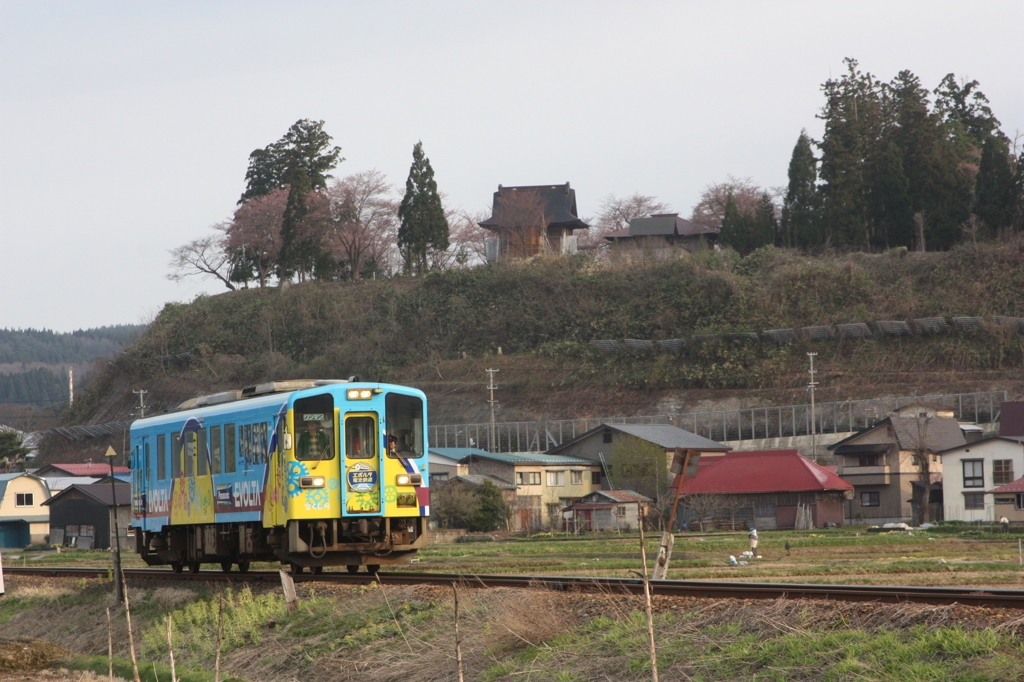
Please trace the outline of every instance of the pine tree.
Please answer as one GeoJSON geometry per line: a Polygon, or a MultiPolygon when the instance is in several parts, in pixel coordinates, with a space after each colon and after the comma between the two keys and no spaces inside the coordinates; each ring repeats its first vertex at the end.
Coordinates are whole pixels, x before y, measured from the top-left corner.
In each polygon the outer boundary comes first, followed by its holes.
{"type": "Polygon", "coordinates": [[[868,172],[869,180],[868,215],[871,226],[871,245],[883,248],[902,246],[909,248],[913,247],[913,217],[910,205],[908,182],[903,170],[902,155],[898,146],[890,139],[882,148],[880,155],[870,161],[868,172]]]}
{"type": "Polygon", "coordinates": [[[811,139],[803,129],[793,150],[788,173],[789,181],[783,204],[781,225],[782,235],[785,245],[790,247],[803,248],[814,245],[819,245],[824,241],[818,233],[818,198],[816,185],[817,177],[817,163],[811,147],[811,139]]]}
{"type": "Polygon", "coordinates": [[[398,232],[398,245],[403,256],[406,273],[424,273],[428,268],[427,254],[429,250],[446,250],[449,245],[449,227],[434,178],[434,173],[420,141],[414,146],[412,163],[406,183],[406,191],[398,211],[401,222],[398,232]]]}
{"type": "Polygon", "coordinates": [[[973,211],[984,223],[989,231],[989,236],[1000,234],[1013,225],[1017,204],[1017,189],[1007,143],[1002,139],[991,136],[985,140],[975,186],[975,197],[973,211]]]}

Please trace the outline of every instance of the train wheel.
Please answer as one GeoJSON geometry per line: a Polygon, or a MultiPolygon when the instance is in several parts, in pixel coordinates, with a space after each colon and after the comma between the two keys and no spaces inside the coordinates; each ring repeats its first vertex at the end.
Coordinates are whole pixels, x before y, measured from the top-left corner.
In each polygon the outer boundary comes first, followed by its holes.
{"type": "Polygon", "coordinates": [[[314,566],[316,567],[311,567],[310,570],[311,574],[316,575],[321,575],[323,572],[323,567],[321,566],[314,566]]]}
{"type": "Polygon", "coordinates": [[[359,568],[359,565],[348,565],[347,564],[346,569],[348,573],[353,574],[357,573],[359,568]]]}
{"type": "Polygon", "coordinates": [[[173,573],[181,573],[183,569],[183,566],[181,562],[173,561],[170,565],[173,573]]]}
{"type": "Polygon", "coordinates": [[[367,570],[368,573],[372,574],[376,574],[378,573],[380,569],[380,565],[379,565],[370,564],[366,566],[367,570]]]}
{"type": "Polygon", "coordinates": [[[250,561],[246,560],[242,560],[238,562],[238,569],[240,573],[248,573],[250,566],[250,561]]]}
{"type": "Polygon", "coordinates": [[[189,572],[193,574],[199,573],[200,569],[200,562],[190,562],[189,565],[189,572]]]}
{"type": "Polygon", "coordinates": [[[292,562],[290,570],[291,574],[296,575],[303,573],[303,566],[293,563],[292,562]]]}
{"type": "Polygon", "coordinates": [[[231,572],[232,564],[232,562],[228,561],[222,561],[221,564],[222,572],[227,573],[231,572]]]}

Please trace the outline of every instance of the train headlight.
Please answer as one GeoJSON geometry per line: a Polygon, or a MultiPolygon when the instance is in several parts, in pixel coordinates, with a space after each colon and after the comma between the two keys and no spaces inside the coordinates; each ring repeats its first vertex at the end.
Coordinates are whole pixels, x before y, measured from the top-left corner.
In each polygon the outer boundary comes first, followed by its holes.
{"type": "Polygon", "coordinates": [[[418,474],[399,474],[396,479],[396,485],[401,486],[418,486],[422,484],[422,475],[418,474]]]}
{"type": "Polygon", "coordinates": [[[347,389],[347,398],[350,400],[364,400],[371,399],[374,393],[373,389],[353,389],[347,389]]]}
{"type": "Polygon", "coordinates": [[[319,476],[308,476],[300,478],[300,488],[323,488],[326,482],[325,477],[319,476]]]}

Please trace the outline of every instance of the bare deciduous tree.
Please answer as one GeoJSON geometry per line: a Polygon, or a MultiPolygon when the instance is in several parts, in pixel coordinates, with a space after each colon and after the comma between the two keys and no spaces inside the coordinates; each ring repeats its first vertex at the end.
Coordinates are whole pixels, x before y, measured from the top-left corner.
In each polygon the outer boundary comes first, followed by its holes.
{"type": "Polygon", "coordinates": [[[691,519],[699,523],[701,532],[705,531],[705,525],[714,521],[715,517],[722,511],[724,503],[723,495],[716,493],[692,493],[681,496],[680,503],[690,514],[691,519]]]}
{"type": "Polygon", "coordinates": [[[753,215],[765,191],[749,178],[737,178],[730,175],[726,182],[708,185],[703,192],[699,201],[692,209],[691,221],[706,228],[721,229],[728,197],[732,195],[740,215],[753,215]]]}
{"type": "Polygon", "coordinates": [[[327,249],[336,260],[344,263],[352,279],[360,279],[366,266],[374,270],[383,270],[388,251],[394,248],[398,222],[397,217],[398,202],[393,197],[394,188],[387,180],[385,174],[375,169],[361,173],[353,174],[335,182],[327,191],[330,203],[331,225],[327,239],[327,249]]]}
{"type": "Polygon", "coordinates": [[[229,223],[221,223],[213,227],[222,234],[211,235],[197,239],[171,250],[172,259],[169,265],[172,271],[166,276],[169,280],[179,282],[189,276],[199,276],[204,279],[213,277],[219,280],[230,290],[235,290],[235,284],[230,280],[231,268],[231,258],[224,246],[225,237],[223,233],[228,229],[229,223]]]}
{"type": "Polygon", "coordinates": [[[637,192],[630,196],[620,198],[610,194],[602,202],[600,211],[590,230],[582,231],[578,239],[578,247],[580,251],[602,251],[609,245],[604,238],[609,233],[628,228],[630,221],[655,214],[669,212],[669,206],[655,197],[637,192]]]}

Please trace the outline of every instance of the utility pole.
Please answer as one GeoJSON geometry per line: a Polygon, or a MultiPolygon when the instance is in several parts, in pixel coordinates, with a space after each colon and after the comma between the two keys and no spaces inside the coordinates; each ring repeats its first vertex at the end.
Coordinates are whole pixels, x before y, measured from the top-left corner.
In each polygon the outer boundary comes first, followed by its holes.
{"type": "Polygon", "coordinates": [[[814,379],[815,370],[814,369],[814,357],[818,354],[815,352],[807,352],[807,356],[809,357],[810,365],[809,371],[810,379],[808,386],[810,390],[811,420],[812,458],[816,458],[816,426],[815,403],[815,388],[818,384],[814,379]]]}
{"type": "Polygon", "coordinates": [[[491,426],[489,434],[489,452],[494,452],[495,444],[495,405],[497,401],[494,398],[494,391],[497,387],[494,383],[494,373],[498,372],[498,369],[487,369],[486,371],[489,375],[489,383],[488,388],[490,395],[488,402],[490,406],[490,416],[491,426]]]}
{"type": "Polygon", "coordinates": [[[139,395],[139,400],[140,418],[145,418],[145,412],[146,406],[144,400],[145,394],[149,392],[143,388],[138,390],[133,390],[133,393],[139,395]]]}
{"type": "Polygon", "coordinates": [[[69,378],[69,405],[73,405],[74,401],[74,374],[73,369],[69,369],[68,380],[69,378]]]}

